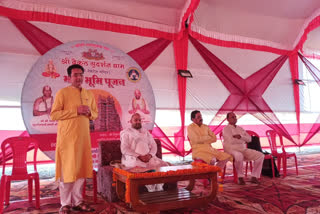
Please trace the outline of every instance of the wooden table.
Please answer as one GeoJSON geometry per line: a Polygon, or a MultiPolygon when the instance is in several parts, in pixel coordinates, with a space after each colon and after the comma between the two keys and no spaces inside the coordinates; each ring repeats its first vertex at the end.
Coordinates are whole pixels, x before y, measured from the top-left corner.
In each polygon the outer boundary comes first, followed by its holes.
{"type": "Polygon", "coordinates": [[[133,210],[140,212],[145,212],[158,211],[182,208],[187,208],[185,207],[194,208],[205,206],[216,197],[218,188],[217,181],[217,169],[210,168],[210,169],[199,166],[187,165],[182,165],[180,166],[174,166],[160,167],[155,170],[158,172],[168,173],[164,176],[162,175],[154,175],[143,178],[141,176],[132,178],[129,174],[114,171],[114,176],[116,183],[116,191],[119,198],[124,201],[127,193],[130,198],[129,203],[133,210]],[[139,186],[150,184],[165,183],[170,183],[180,181],[184,181],[186,180],[190,180],[189,186],[186,188],[177,188],[163,191],[139,193],[139,186]],[[210,191],[208,195],[200,194],[195,194],[190,191],[193,189],[194,181],[196,179],[207,179],[211,180],[210,191]],[[126,193],[126,184],[129,188],[129,192],[126,193]],[[127,180],[130,176],[130,182],[127,180]]]}

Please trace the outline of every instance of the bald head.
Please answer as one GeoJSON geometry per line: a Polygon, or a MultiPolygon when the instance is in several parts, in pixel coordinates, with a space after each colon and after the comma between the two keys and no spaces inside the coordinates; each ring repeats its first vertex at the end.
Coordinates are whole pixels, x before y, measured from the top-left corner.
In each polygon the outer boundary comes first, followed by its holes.
{"type": "Polygon", "coordinates": [[[131,123],[132,128],[136,129],[138,130],[142,128],[141,121],[141,117],[139,113],[134,113],[132,116],[130,121],[131,123]]]}

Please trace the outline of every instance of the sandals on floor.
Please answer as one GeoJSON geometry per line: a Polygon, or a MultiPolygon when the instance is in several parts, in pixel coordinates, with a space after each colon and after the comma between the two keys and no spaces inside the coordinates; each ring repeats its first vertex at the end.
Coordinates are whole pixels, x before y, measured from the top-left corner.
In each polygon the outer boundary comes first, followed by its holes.
{"type": "Polygon", "coordinates": [[[72,209],[76,211],[87,212],[92,212],[96,210],[94,209],[87,204],[83,202],[78,205],[73,207],[72,209]]]}
{"type": "Polygon", "coordinates": [[[67,205],[63,206],[59,209],[59,214],[70,214],[71,212],[71,206],[67,205]]]}

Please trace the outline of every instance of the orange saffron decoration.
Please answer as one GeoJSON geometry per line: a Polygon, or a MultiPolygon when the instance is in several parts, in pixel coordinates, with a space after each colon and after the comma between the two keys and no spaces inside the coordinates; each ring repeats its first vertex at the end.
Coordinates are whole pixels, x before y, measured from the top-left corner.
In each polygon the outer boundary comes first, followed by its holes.
{"type": "Polygon", "coordinates": [[[128,203],[130,203],[131,200],[130,195],[131,192],[130,187],[130,181],[132,180],[128,179],[126,181],[126,186],[125,201],[128,203]]]}
{"type": "MultiPolygon", "coordinates": [[[[116,177],[114,173],[113,174],[113,182],[116,182],[116,177]]],[[[113,168],[113,170],[114,170],[114,169],[113,168]]]]}

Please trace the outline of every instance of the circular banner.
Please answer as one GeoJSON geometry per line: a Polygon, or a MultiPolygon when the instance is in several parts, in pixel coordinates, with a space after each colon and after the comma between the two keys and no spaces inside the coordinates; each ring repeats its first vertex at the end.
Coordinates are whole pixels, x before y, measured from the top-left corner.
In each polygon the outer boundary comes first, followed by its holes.
{"type": "Polygon", "coordinates": [[[147,77],[141,68],[132,58],[122,51],[107,44],[98,42],[81,40],[67,43],[55,47],[39,58],[30,71],[24,83],[21,99],[23,119],[27,130],[30,135],[38,140],[40,149],[52,159],[54,160],[56,136],[57,130],[57,121],[50,120],[50,111],[57,91],[70,85],[67,69],[71,64],[79,64],[85,68],[83,87],[93,92],[97,105],[99,113],[98,118],[90,123],[93,157],[95,164],[97,161],[97,149],[99,141],[119,139],[119,134],[121,130],[130,126],[130,121],[131,115],[137,112],[141,115],[143,127],[149,130],[153,130],[155,114],[155,101],[153,91],[150,83],[147,77]]]}

